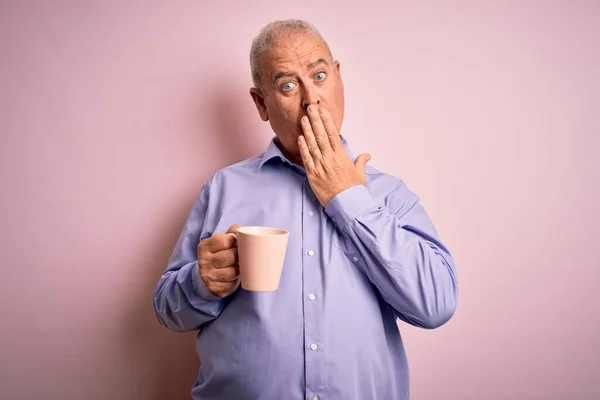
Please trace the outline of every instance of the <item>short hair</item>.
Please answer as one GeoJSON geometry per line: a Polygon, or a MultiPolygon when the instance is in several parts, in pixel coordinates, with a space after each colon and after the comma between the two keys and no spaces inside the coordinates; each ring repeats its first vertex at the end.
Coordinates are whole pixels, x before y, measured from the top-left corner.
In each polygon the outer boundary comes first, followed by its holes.
{"type": "Polygon", "coordinates": [[[262,75],[261,77],[260,58],[262,53],[272,48],[283,35],[295,33],[306,33],[313,34],[323,42],[327,48],[331,57],[331,50],[321,34],[311,23],[303,20],[290,19],[288,20],[280,20],[271,22],[263,27],[258,34],[253,40],[250,52],[250,62],[252,78],[254,86],[262,91],[262,75]]]}

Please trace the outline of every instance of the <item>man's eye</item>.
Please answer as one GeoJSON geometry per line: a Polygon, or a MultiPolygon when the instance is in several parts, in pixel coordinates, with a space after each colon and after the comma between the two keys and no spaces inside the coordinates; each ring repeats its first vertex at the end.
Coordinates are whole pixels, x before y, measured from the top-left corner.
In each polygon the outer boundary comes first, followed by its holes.
{"type": "Polygon", "coordinates": [[[317,81],[321,81],[325,79],[326,75],[326,73],[324,72],[320,72],[316,74],[315,77],[317,81]]]}
{"type": "Polygon", "coordinates": [[[291,82],[287,82],[282,85],[283,90],[287,91],[292,90],[295,86],[295,84],[291,82]]]}

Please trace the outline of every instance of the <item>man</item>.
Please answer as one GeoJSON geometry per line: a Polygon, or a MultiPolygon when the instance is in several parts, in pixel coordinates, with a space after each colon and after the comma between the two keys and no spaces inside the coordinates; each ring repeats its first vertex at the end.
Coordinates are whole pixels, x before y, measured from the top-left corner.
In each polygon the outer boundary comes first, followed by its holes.
{"type": "Polygon", "coordinates": [[[198,330],[196,349],[202,364],[191,395],[197,399],[301,399],[380,400],[409,399],[409,379],[406,355],[396,322],[397,318],[412,325],[430,329],[443,325],[455,312],[458,291],[454,262],[417,198],[402,181],[365,165],[371,156],[362,154],[354,158],[340,131],[344,114],[344,90],[338,61],[333,60],[329,47],[315,28],[303,21],[290,20],[271,23],[262,29],[251,47],[251,67],[255,87],[249,90],[261,118],[269,122],[276,136],[263,154],[218,171],[204,185],[154,295],[154,305],[159,322],[174,331],[198,330]],[[249,292],[240,287],[235,235],[230,234],[243,225],[260,225],[286,229],[291,232],[279,289],[274,292],[249,292]]]}

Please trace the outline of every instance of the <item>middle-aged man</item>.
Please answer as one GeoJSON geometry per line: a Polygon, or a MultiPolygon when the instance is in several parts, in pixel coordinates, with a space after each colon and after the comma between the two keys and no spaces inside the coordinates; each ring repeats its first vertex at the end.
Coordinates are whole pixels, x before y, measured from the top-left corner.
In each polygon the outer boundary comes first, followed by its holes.
{"type": "Polygon", "coordinates": [[[159,322],[174,331],[198,331],[196,349],[202,364],[191,394],[196,399],[278,399],[396,400],[409,398],[409,374],[406,356],[396,319],[418,327],[433,329],[449,321],[456,308],[458,287],[454,262],[418,199],[402,181],[366,165],[369,155],[352,156],[345,137],[340,134],[344,112],[344,91],[339,62],[334,60],[327,44],[316,29],[305,21],[291,20],[270,23],[261,30],[252,45],[250,58],[254,87],[249,91],[262,120],[269,122],[276,136],[263,154],[217,171],[203,186],[154,295],[154,305],[159,322]],[[239,286],[235,230],[248,225],[272,226],[289,230],[289,242],[279,288],[274,292],[249,292],[239,286]]]}

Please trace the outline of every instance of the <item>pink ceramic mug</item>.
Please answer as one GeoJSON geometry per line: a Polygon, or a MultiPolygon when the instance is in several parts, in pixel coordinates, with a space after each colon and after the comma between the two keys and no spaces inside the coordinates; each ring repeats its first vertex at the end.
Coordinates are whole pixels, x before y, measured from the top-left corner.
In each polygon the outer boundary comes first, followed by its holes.
{"type": "Polygon", "coordinates": [[[240,227],[236,232],[240,273],[241,283],[242,288],[249,291],[262,291],[267,292],[277,290],[282,272],[287,246],[289,234],[286,230],[268,227],[254,226],[240,227]]]}

